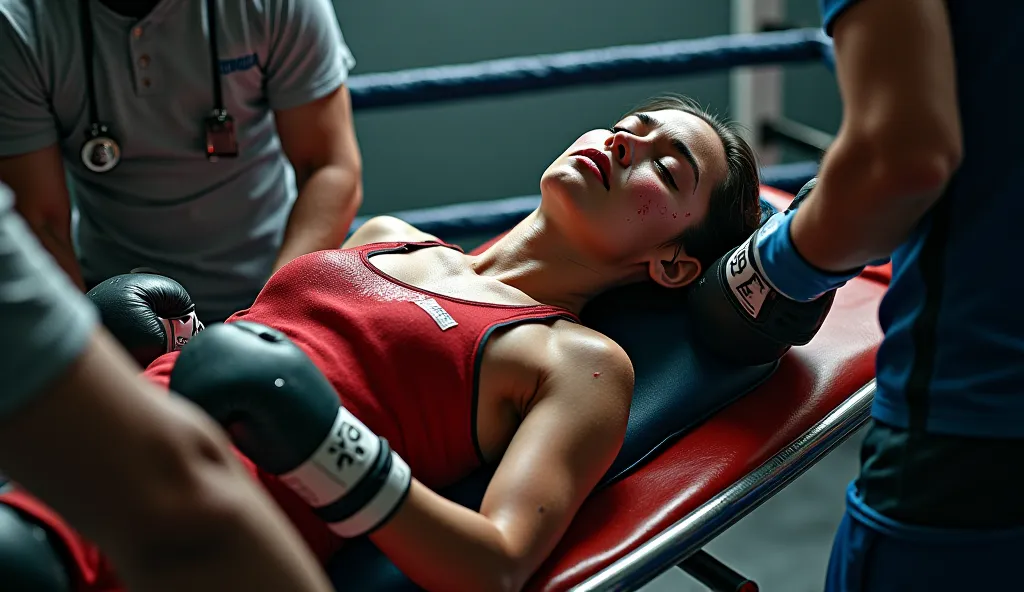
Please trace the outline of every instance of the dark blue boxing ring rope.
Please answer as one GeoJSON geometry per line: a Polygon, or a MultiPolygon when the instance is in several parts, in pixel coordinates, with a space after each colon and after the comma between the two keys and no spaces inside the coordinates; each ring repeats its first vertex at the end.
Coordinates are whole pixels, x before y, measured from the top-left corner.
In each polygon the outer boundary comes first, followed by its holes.
{"type": "MultiPolygon", "coordinates": [[[[832,42],[818,29],[797,29],[787,31],[723,36],[502,59],[463,64],[351,76],[347,84],[356,111],[418,105],[537,91],[702,73],[740,67],[821,61],[832,67],[832,42]]],[[[455,233],[495,233],[509,229],[537,206],[540,196],[526,196],[399,212],[393,214],[431,234],[448,237],[455,233]]],[[[818,162],[808,161],[765,167],[761,171],[762,183],[793,194],[817,172],[818,162]]],[[[360,216],[353,225],[353,231],[366,220],[360,216]]]]}
{"type": "Polygon", "coordinates": [[[824,60],[826,64],[832,65],[831,41],[818,29],[796,29],[778,32],[716,36],[698,39],[634,45],[486,61],[469,64],[412,69],[403,71],[352,76],[348,84],[354,109],[368,109],[430,103],[569,87],[694,74],[743,66],[773,65],[824,60]]]}
{"type": "MultiPolygon", "coordinates": [[[[713,37],[484,61],[475,63],[352,76],[348,83],[355,111],[429,104],[484,97],[720,71],[737,67],[819,62],[834,69],[831,41],[817,28],[713,37]]],[[[739,482],[714,496],[709,502],[576,588],[583,590],[636,589],[663,571],[702,554],[701,547],[777,492],[845,440],[867,421],[874,390],[873,380],[851,396],[847,402],[817,422],[813,428],[739,482]]],[[[425,231],[449,240],[466,235],[491,236],[510,229],[538,206],[541,197],[533,195],[389,213],[425,231]]],[[[818,171],[818,163],[809,161],[761,168],[761,183],[793,194],[818,171]]],[[[703,567],[713,570],[723,567],[705,554],[703,567]]],[[[369,217],[357,217],[351,228],[354,232],[369,217]]]]}

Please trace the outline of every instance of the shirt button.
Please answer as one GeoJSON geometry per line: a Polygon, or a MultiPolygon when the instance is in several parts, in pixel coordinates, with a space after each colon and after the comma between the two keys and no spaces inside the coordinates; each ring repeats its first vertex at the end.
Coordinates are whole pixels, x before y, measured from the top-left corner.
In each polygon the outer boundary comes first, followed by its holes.
{"type": "Polygon", "coordinates": [[[140,38],[143,34],[143,29],[140,27],[134,27],[132,31],[132,34],[136,39],[140,38]]]}
{"type": "Polygon", "coordinates": [[[138,60],[138,65],[142,68],[147,68],[150,63],[150,57],[147,55],[142,55],[138,60]]]}
{"type": "Polygon", "coordinates": [[[149,88],[151,86],[151,82],[149,78],[142,78],[142,83],[145,88],[149,88]]]}

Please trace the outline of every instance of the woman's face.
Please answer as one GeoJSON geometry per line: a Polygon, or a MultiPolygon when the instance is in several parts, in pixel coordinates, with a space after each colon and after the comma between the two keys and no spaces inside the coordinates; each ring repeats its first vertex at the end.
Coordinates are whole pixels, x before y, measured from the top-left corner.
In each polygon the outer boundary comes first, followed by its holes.
{"type": "Polygon", "coordinates": [[[583,134],[547,168],[541,179],[542,207],[569,234],[597,257],[610,263],[632,263],[645,259],[662,257],[666,248],[669,252],[665,259],[670,260],[676,248],[664,246],[687,228],[700,223],[707,211],[711,189],[724,179],[727,168],[723,146],[716,132],[701,118],[679,110],[659,110],[623,117],[612,130],[598,129],[583,134]]]}

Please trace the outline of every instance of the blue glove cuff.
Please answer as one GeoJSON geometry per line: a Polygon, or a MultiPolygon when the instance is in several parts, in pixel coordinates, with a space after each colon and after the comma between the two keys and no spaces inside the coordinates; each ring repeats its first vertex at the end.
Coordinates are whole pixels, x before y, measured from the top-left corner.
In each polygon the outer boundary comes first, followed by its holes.
{"type": "Polygon", "coordinates": [[[797,251],[791,239],[790,228],[795,212],[779,213],[769,219],[757,232],[754,251],[755,263],[762,272],[767,282],[778,292],[789,299],[801,302],[812,301],[829,291],[844,285],[848,281],[856,277],[863,271],[863,267],[843,273],[832,273],[821,270],[807,262],[797,251]]]}

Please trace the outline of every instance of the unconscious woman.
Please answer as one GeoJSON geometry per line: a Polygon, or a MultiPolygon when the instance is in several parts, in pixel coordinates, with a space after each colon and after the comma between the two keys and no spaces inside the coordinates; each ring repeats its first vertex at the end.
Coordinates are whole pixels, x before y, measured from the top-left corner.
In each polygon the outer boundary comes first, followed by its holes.
{"type": "MultiPolygon", "coordinates": [[[[760,221],[758,169],[751,148],[727,125],[683,98],[658,98],[625,115],[613,128],[586,131],[541,174],[541,205],[513,229],[473,255],[393,218],[372,218],[338,250],[313,253],[294,260],[272,276],[253,305],[226,322],[252,321],[279,331],[302,350],[329,381],[345,409],[388,443],[411,470],[412,480],[401,506],[368,536],[413,582],[428,590],[520,590],[560,540],[581,505],[611,465],[624,439],[633,388],[633,365],[614,341],[579,323],[578,314],[590,300],[614,287],[649,280],[668,288],[685,288],[711,263],[750,236],[760,221]],[[492,462],[498,465],[478,513],[434,493],[492,462]]],[[[102,590],[113,577],[91,547],[20,492],[0,499],[27,512],[57,535],[68,571],[81,590],[102,590]]],[[[323,560],[344,549],[343,541],[289,486],[239,455],[292,520],[315,554],[323,560]]],[[[154,360],[145,374],[166,386],[176,361],[192,344],[154,360]]]]}

